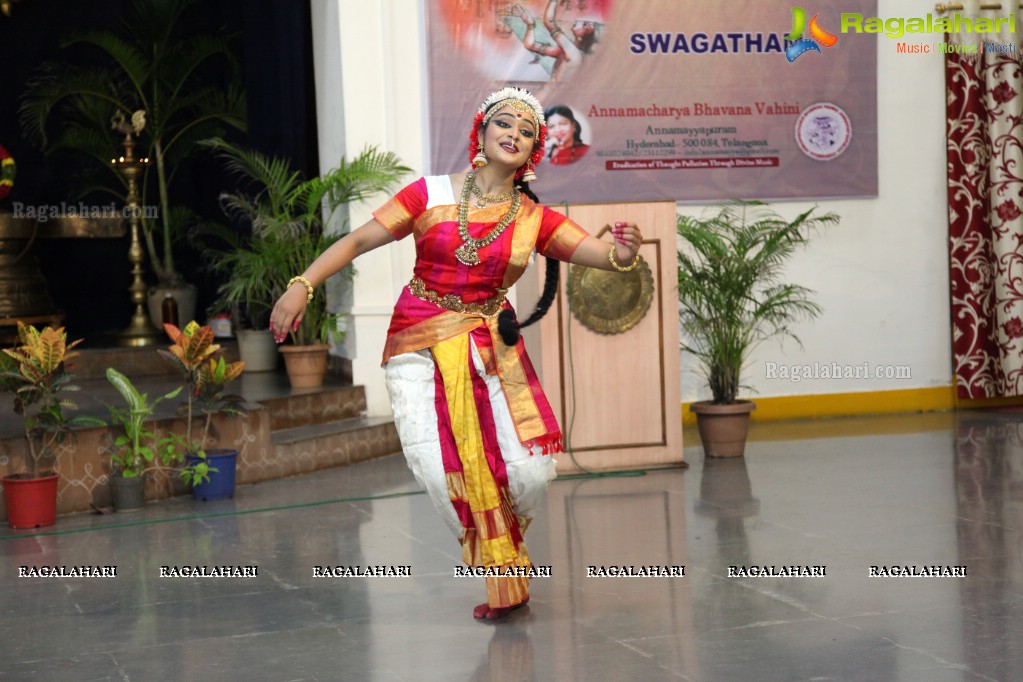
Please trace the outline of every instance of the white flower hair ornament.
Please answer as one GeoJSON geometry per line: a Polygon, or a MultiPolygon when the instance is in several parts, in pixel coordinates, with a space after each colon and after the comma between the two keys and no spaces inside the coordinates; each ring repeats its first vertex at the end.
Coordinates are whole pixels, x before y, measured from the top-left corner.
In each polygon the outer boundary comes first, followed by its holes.
{"type": "Polygon", "coordinates": [[[489,121],[490,115],[498,109],[497,105],[507,103],[521,111],[532,114],[538,127],[546,125],[543,107],[537,98],[525,89],[514,87],[506,87],[489,95],[484,101],[477,112],[484,114],[483,124],[489,121]],[[519,102],[529,107],[529,111],[527,112],[519,106],[515,106],[515,102],[519,102]],[[491,114],[487,115],[489,110],[491,114]]]}

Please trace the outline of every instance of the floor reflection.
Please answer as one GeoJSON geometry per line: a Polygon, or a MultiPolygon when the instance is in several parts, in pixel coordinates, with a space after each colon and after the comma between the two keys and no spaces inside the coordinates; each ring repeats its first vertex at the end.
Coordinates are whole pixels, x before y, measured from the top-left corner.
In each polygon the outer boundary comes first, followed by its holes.
{"type": "MultiPolygon", "coordinates": [[[[545,676],[537,677],[533,652],[533,647],[530,635],[522,626],[516,623],[493,625],[493,633],[488,644],[486,654],[469,679],[470,682],[534,682],[539,679],[549,679],[545,676]]],[[[516,614],[516,620],[528,614],[516,614]]],[[[528,604],[522,611],[529,610],[528,604]]]]}
{"type": "Polygon", "coordinates": [[[666,680],[787,682],[838,681],[1016,682],[1023,675],[1023,410],[1001,410],[948,416],[916,415],[760,425],[743,459],[706,459],[696,446],[685,450],[691,468],[649,471],[643,476],[556,480],[526,537],[533,561],[552,568],[552,577],[532,580],[530,604],[499,624],[478,624],[470,613],[484,596],[483,579],[454,577],[461,555],[458,543],[418,489],[400,456],[239,489],[233,501],[205,504],[184,498],[153,504],[133,517],[81,515],[61,518],[54,534],[0,533],[0,679],[240,679],[409,681],[434,680],[666,680]],[[118,565],[115,580],[18,578],[18,565],[118,565]],[[166,565],[259,565],[258,579],[160,579],[159,567],[166,565]],[[311,569],[319,565],[409,565],[412,576],[400,578],[315,578],[311,569]],[[869,577],[870,566],[967,565],[968,577],[869,577]],[[826,577],[728,577],[729,566],[825,565],[826,577]],[[684,577],[590,577],[588,569],[685,565],[684,577]]]}
{"type": "Polygon", "coordinates": [[[1022,672],[1018,662],[1019,651],[1023,650],[1023,501],[1023,424],[1017,411],[999,412],[967,413],[959,419],[955,435],[955,472],[959,553],[963,563],[969,565],[969,579],[962,581],[961,601],[963,611],[962,634],[971,669],[1001,680],[1011,669],[1017,680],[1022,672]]]}
{"type": "MultiPolygon", "coordinates": [[[[551,628],[556,665],[549,679],[610,679],[607,653],[622,646],[606,647],[607,642],[621,643],[639,633],[671,634],[690,630],[693,617],[686,577],[588,577],[588,573],[611,567],[618,571],[646,566],[685,566],[687,562],[686,505],[683,474],[677,470],[669,473],[576,480],[552,484],[548,499],[548,518],[552,565],[563,568],[568,583],[561,592],[567,601],[557,604],[556,624],[551,628]]],[[[674,659],[684,658],[695,664],[696,656],[690,640],[669,636],[666,641],[674,659]]]]}
{"type": "Polygon", "coordinates": [[[754,496],[745,457],[728,458],[708,458],[704,460],[700,474],[700,497],[694,509],[697,513],[714,519],[718,546],[728,552],[722,558],[731,564],[747,564],[749,559],[749,546],[746,531],[746,519],[757,517],[761,504],[754,496]]]}

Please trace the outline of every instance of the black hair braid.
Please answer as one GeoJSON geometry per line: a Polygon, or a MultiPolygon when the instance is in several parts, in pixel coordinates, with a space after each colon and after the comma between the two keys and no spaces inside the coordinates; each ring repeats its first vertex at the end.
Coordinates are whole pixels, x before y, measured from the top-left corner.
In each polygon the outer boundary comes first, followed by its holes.
{"type": "MultiPolygon", "coordinates": [[[[520,329],[528,326],[540,320],[547,312],[555,299],[558,289],[560,273],[560,261],[549,257],[546,260],[545,282],[542,293],[532,314],[522,323],[517,323],[513,309],[506,309],[498,315],[498,331],[504,343],[509,346],[515,345],[520,337],[520,329]]],[[[519,188],[524,194],[538,204],[539,200],[529,187],[528,183],[520,181],[519,188]]]]}

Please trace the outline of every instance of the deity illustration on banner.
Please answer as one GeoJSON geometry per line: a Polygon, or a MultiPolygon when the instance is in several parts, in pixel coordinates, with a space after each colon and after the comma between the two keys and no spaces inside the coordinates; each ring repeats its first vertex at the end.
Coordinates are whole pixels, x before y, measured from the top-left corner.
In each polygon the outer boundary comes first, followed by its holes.
{"type": "Polygon", "coordinates": [[[598,49],[612,9],[612,0],[521,0],[517,2],[502,0],[441,0],[442,13],[457,50],[487,76],[492,79],[525,84],[538,84],[564,81],[598,49]]]}

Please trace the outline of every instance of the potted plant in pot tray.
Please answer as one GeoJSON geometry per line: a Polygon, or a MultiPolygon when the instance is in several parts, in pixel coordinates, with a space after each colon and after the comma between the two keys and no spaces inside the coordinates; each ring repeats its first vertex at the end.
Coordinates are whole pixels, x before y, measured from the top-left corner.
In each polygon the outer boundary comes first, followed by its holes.
{"type": "MultiPolygon", "coordinates": [[[[216,226],[208,226],[223,244],[207,248],[213,267],[227,279],[219,292],[227,302],[244,304],[250,311],[269,311],[286,288],[291,277],[301,273],[322,252],[341,237],[343,231],[328,233],[327,227],[335,213],[344,205],[390,189],[409,169],[401,165],[395,155],[370,148],[321,177],[303,181],[285,160],[237,147],[221,140],[206,142],[221,153],[231,170],[253,185],[256,195],[243,192],[222,194],[221,200],[227,215],[239,218],[250,229],[243,237],[216,226]]],[[[293,387],[321,386],[326,370],[329,344],[344,339],[336,324],[340,316],[328,310],[326,296],[318,292],[309,304],[299,327],[291,333],[292,345],[281,347],[293,387]]],[[[350,278],[353,271],[348,267],[340,276],[350,278]]]]}
{"type": "Polygon", "coordinates": [[[110,451],[113,470],[109,478],[114,512],[128,512],[142,509],[145,501],[145,481],[153,472],[166,473],[167,468],[183,462],[183,454],[178,448],[178,439],[171,435],[159,437],[147,427],[146,420],[151,417],[157,404],[166,399],[174,399],[184,388],[180,387],[151,401],[145,393],[140,393],[128,378],[113,368],[108,368],[106,374],[107,379],[124,399],[127,407],[121,408],[108,405],[114,425],[121,427],[122,433],[116,437],[110,451]]]}
{"type": "Polygon", "coordinates": [[[789,222],[762,202],[737,200],[718,206],[717,213],[708,218],[677,217],[677,232],[684,242],[678,253],[678,290],[683,349],[696,357],[707,378],[713,400],[692,403],[689,409],[695,413],[706,456],[741,456],[744,452],[749,416],[756,404],[738,398],[742,370],[752,349],[770,337],[790,337],[800,342],[790,327],[796,320],[815,317],[822,309],[808,297],[814,292],[800,285],[780,283],[782,268],[797,247],[805,245],[813,232],[838,222],[837,214],[812,215],[816,208],[805,211],[789,222]]]}
{"type": "Polygon", "coordinates": [[[186,465],[181,472],[185,482],[193,484],[193,494],[196,499],[211,500],[233,497],[235,487],[235,469],[239,452],[235,449],[213,449],[207,447],[213,429],[213,416],[218,415],[236,416],[244,412],[244,400],[241,396],[223,393],[225,385],[242,374],[244,362],[227,363],[222,356],[220,346],[214,343],[214,336],[211,327],[191,321],[182,329],[167,323],[163,328],[174,343],[168,350],[159,349],[158,353],[169,361],[180,373],[188,392],[186,401],[179,409],[179,414],[186,416],[185,436],[180,437],[186,451],[186,465]],[[194,417],[204,417],[198,440],[193,440],[194,417]]]}
{"type": "Polygon", "coordinates": [[[73,377],[64,364],[78,355],[72,350],[81,340],[68,344],[64,329],[47,327],[41,330],[18,322],[18,337],[21,345],[0,353],[0,389],[14,394],[14,412],[22,417],[27,449],[27,472],[7,476],[2,480],[9,526],[15,529],[52,526],[56,519],[57,486],[60,475],[51,468],[56,464],[56,448],[71,432],[72,426],[103,426],[102,420],[86,417],[66,418],[64,412],[76,407],[62,394],[79,389],[71,381],[73,377]]]}

